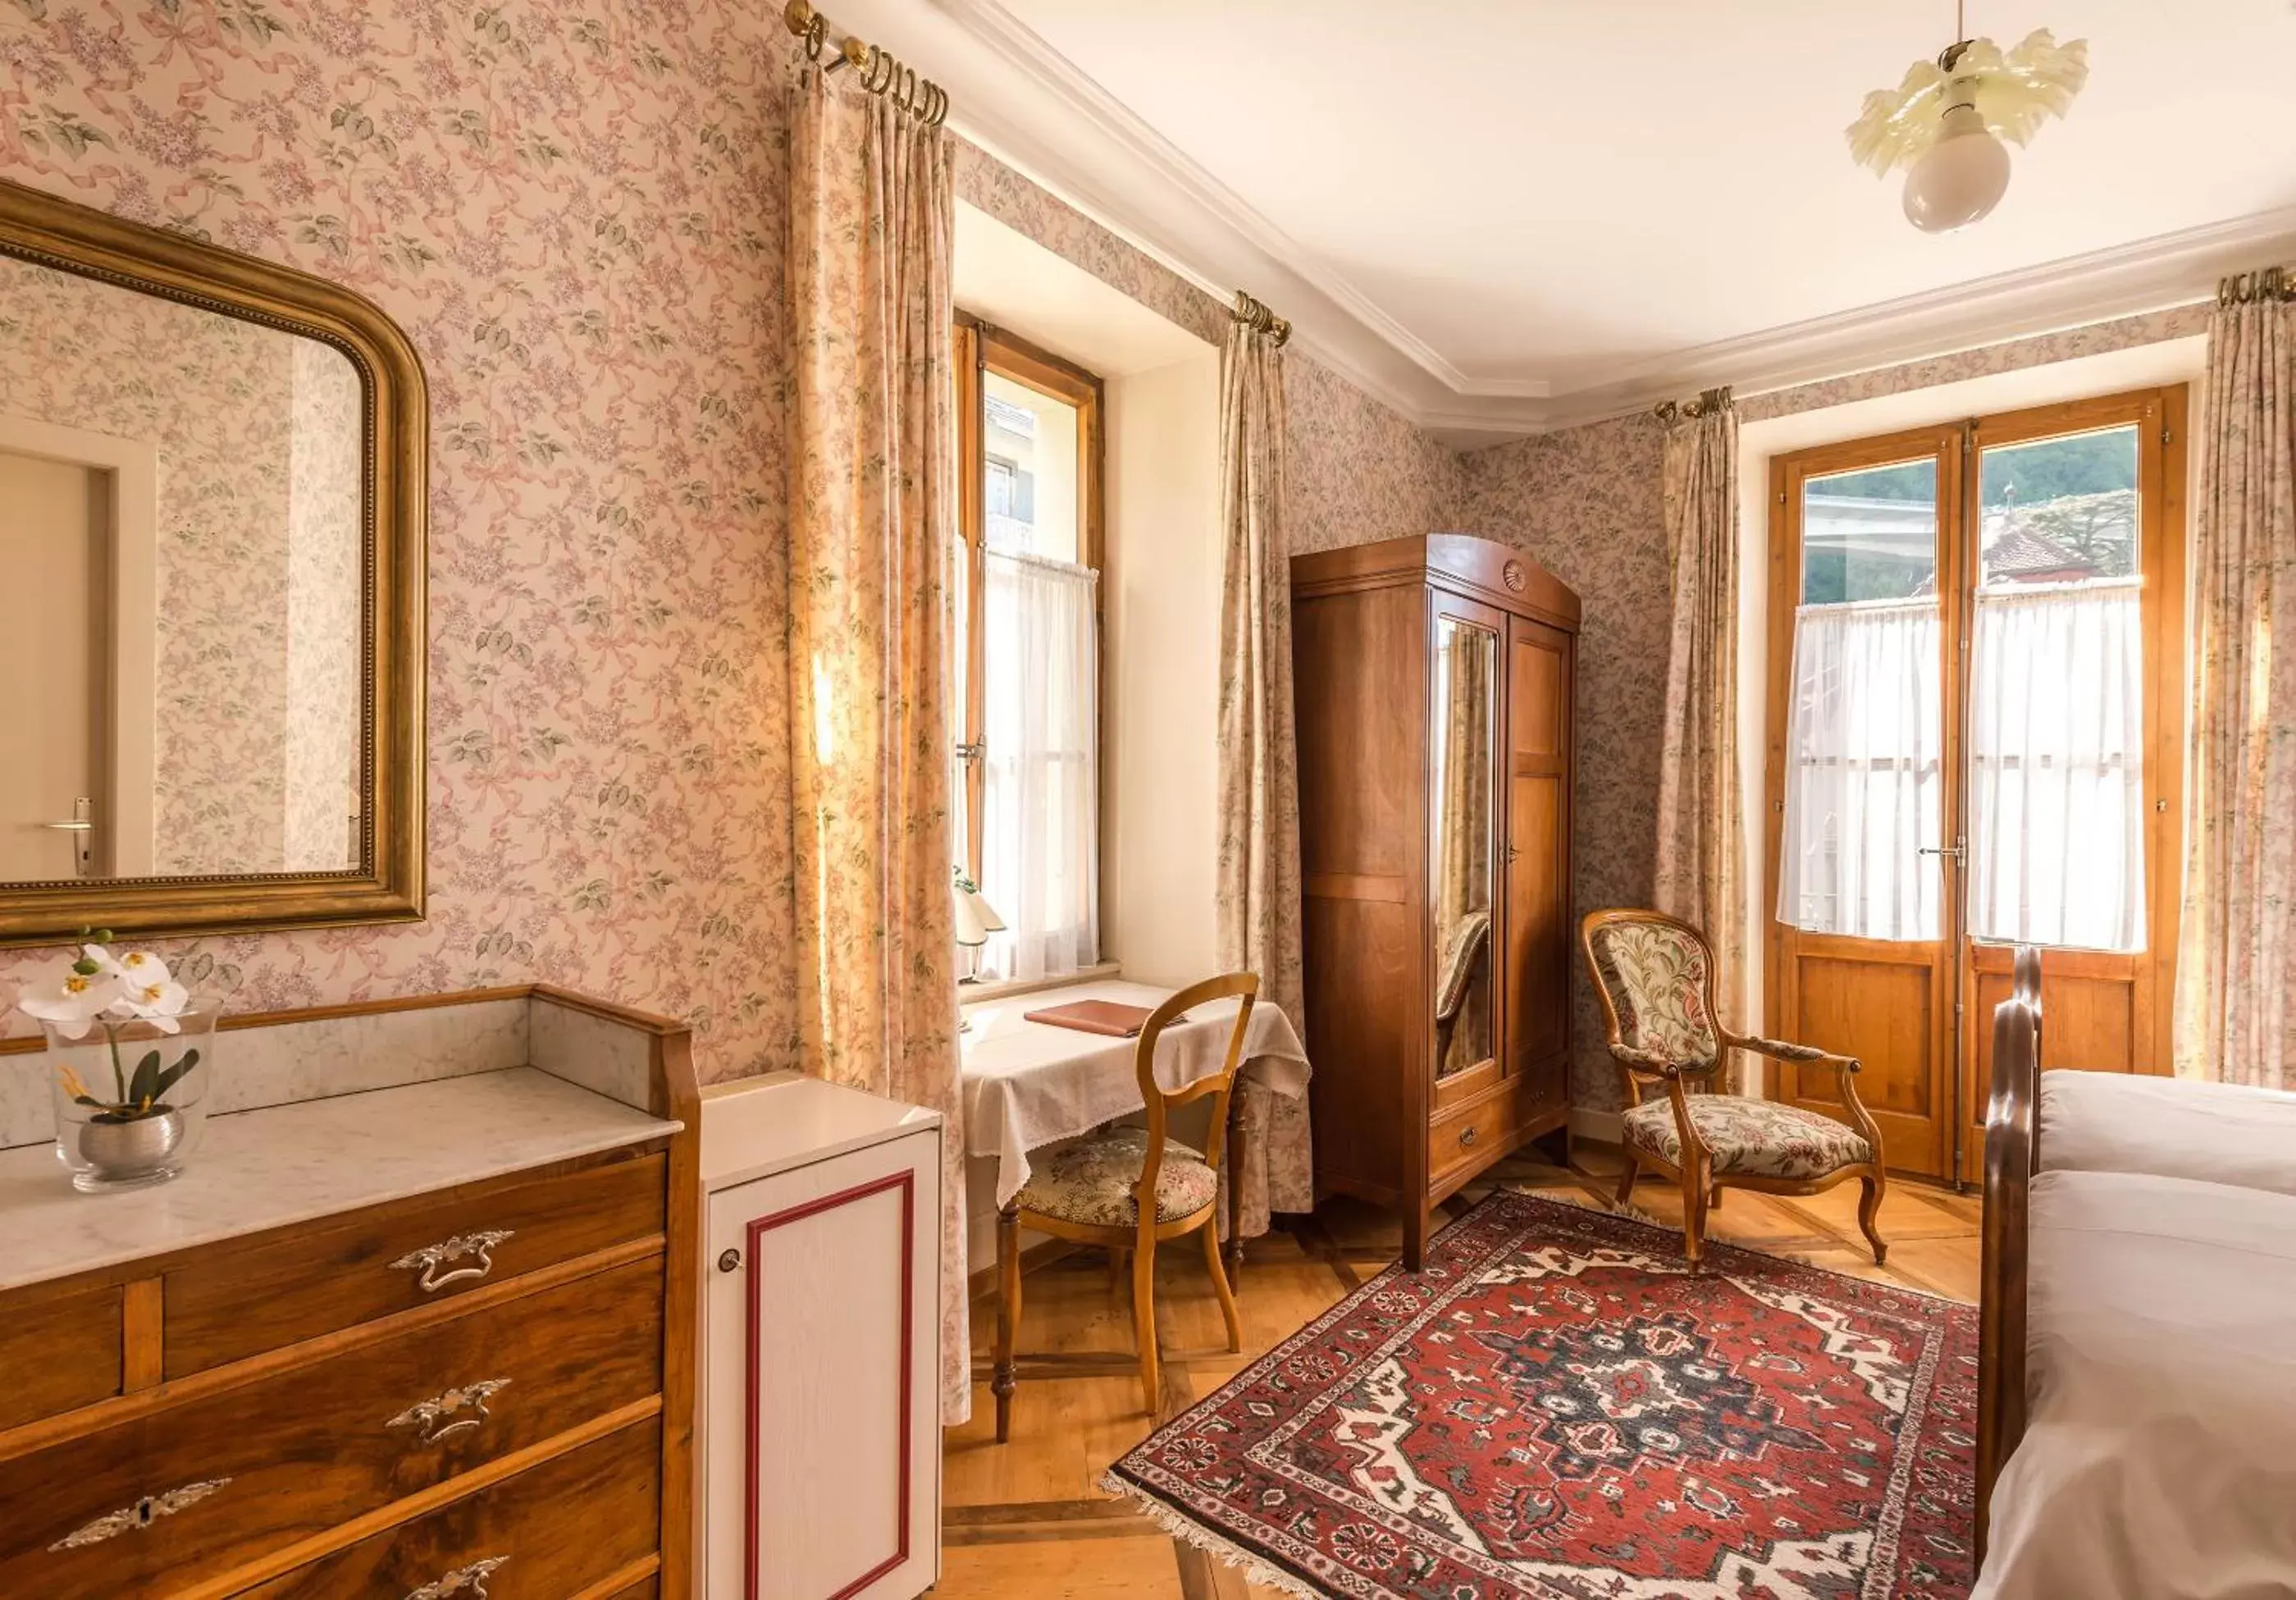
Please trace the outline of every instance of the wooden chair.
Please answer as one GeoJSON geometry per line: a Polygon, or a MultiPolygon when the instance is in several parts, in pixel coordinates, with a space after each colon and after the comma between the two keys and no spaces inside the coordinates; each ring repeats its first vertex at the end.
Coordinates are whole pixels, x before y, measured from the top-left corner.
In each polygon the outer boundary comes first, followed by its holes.
{"type": "Polygon", "coordinates": [[[1158,1243],[1197,1231],[1226,1321],[1230,1351],[1241,1351],[1241,1321],[1221,1257],[1218,1228],[1218,1175],[1228,1127],[1231,1095],[1260,980],[1244,972],[1210,979],[1177,992],[1154,1010],[1136,1038],[1134,1063],[1146,1113],[1146,1128],[1117,1128],[1072,1140],[1041,1153],[1023,1190],[1000,1211],[997,1238],[999,1293],[998,1346],[993,1380],[998,1442],[1008,1440],[1012,1396],[1016,1387],[1015,1342],[1021,1306],[1019,1236],[1023,1227],[1131,1256],[1134,1320],[1144,1401],[1152,1415],[1158,1407],[1160,1373],[1153,1307],[1154,1259],[1158,1243]],[[1153,1072],[1157,1041],[1168,1024],[1190,1007],[1240,996],[1223,1067],[1177,1091],[1164,1091],[1153,1072]],[[1213,1099],[1206,1152],[1200,1153],[1167,1136],[1169,1112],[1209,1096],[1213,1099]]]}
{"type": "Polygon", "coordinates": [[[1858,1219],[1879,1265],[1887,1256],[1875,1220],[1886,1187],[1882,1135],[1857,1094],[1857,1061],[1810,1046],[1730,1032],[1715,1020],[1711,948],[1696,927],[1654,911],[1611,909],[1590,912],[1581,922],[1581,945],[1605,1013],[1609,1049],[1620,1067],[1628,1104],[1621,1117],[1624,1166],[1616,1200],[1627,1203],[1640,1167],[1651,1167],[1677,1181],[1683,1196],[1685,1256],[1694,1272],[1701,1266],[1706,1215],[1726,1186],[1782,1194],[1814,1194],[1855,1176],[1864,1186],[1858,1219]],[[1782,1103],[1710,1092],[1728,1049],[1743,1049],[1803,1067],[1832,1065],[1849,1123],[1782,1103]],[[1644,1102],[1644,1079],[1664,1082],[1668,1098],[1644,1102]]]}

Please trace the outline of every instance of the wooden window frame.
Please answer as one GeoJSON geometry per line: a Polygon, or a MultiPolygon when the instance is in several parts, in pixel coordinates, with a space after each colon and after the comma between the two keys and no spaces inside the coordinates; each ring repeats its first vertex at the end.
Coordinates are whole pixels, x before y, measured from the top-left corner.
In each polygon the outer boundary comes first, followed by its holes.
{"type": "MultiPolygon", "coordinates": [[[[959,535],[966,570],[966,611],[958,644],[964,652],[966,693],[956,732],[960,750],[976,752],[964,759],[964,795],[966,826],[962,865],[969,877],[979,882],[983,841],[985,771],[985,563],[986,544],[985,377],[992,373],[1075,407],[1078,414],[1079,562],[1101,573],[1104,556],[1104,385],[1099,375],[961,309],[955,315],[959,535]]],[[[1096,585],[1095,597],[1095,648],[1102,653],[1094,757],[1100,794],[1105,794],[1105,745],[1098,732],[1106,726],[1105,597],[1096,585]]],[[[1107,844],[1103,831],[1101,845],[1103,865],[1107,844]]]]}

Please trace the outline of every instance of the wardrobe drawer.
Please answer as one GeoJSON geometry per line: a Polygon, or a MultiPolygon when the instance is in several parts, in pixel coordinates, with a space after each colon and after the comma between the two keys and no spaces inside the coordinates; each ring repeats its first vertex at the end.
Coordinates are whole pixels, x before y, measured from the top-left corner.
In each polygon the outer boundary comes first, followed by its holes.
{"type": "Polygon", "coordinates": [[[0,1595],[38,1595],[48,1600],[157,1593],[216,1575],[660,1391],[663,1352],[663,1261],[657,1256],[316,1360],[250,1383],[188,1399],[0,1464],[0,1595]],[[143,1506],[142,1525],[103,1530],[107,1519],[143,1506]]]}
{"type": "Polygon", "coordinates": [[[65,1293],[43,1295],[37,1288],[0,1298],[0,1432],[119,1393],[123,1373],[123,1287],[111,1284],[65,1293]]]}
{"type": "Polygon", "coordinates": [[[406,1600],[418,1594],[472,1600],[479,1578],[489,1600],[568,1600],[659,1549],[660,1431],[657,1421],[624,1429],[383,1533],[374,1536],[241,1595],[240,1600],[406,1600]]]}
{"type": "Polygon", "coordinates": [[[1504,1088],[1429,1124],[1429,1170],[1431,1182],[1439,1182],[1452,1169],[1491,1157],[1501,1149],[1509,1128],[1514,1098],[1504,1088]]]}
{"type": "Polygon", "coordinates": [[[163,1373],[171,1379],[444,1298],[664,1229],[666,1158],[658,1153],[539,1178],[512,1178],[447,1196],[360,1213],[333,1225],[320,1223],[266,1243],[201,1254],[165,1276],[163,1373]]]}

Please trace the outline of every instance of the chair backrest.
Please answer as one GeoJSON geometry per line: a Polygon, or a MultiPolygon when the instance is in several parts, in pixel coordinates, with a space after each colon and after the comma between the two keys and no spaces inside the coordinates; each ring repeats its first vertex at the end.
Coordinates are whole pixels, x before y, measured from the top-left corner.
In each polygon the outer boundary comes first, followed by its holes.
{"type": "Polygon", "coordinates": [[[1155,1198],[1170,1111],[1210,1095],[1214,1101],[1205,1153],[1207,1162],[1216,1173],[1220,1168],[1228,1121],[1229,1104],[1249,1024],[1261,983],[1257,973],[1243,972],[1216,976],[1183,989],[1155,1008],[1136,1038],[1135,1055],[1136,1070],[1146,1114],[1148,1138],[1141,1177],[1135,1191],[1144,1227],[1152,1226],[1156,1213],[1155,1198]],[[1177,1089],[1166,1091],[1156,1077],[1154,1063],[1158,1041],[1168,1025],[1192,1007],[1232,997],[1240,997],[1221,1069],[1177,1089]]]}
{"type": "MultiPolygon", "coordinates": [[[[1654,911],[1615,908],[1591,912],[1581,920],[1581,946],[1604,1012],[1609,1044],[1655,1054],[1686,1071],[1707,1072],[1719,1066],[1722,1046],[1714,1017],[1713,963],[1708,941],[1695,926],[1654,911]]],[[[1639,1100],[1640,1087],[1632,1069],[1620,1063],[1630,1104],[1639,1100]]]]}

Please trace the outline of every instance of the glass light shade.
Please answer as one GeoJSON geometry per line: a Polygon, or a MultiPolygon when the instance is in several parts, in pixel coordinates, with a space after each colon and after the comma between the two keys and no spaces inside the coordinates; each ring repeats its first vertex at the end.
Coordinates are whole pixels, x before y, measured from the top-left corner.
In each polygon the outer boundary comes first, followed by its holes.
{"type": "Polygon", "coordinates": [[[1972,105],[1956,105],[1945,113],[1938,140],[1912,166],[1904,186],[1903,205],[1906,218],[1924,232],[1947,233],[1973,224],[1989,214],[2005,193],[2012,168],[2006,149],[1986,127],[1972,105]]]}

